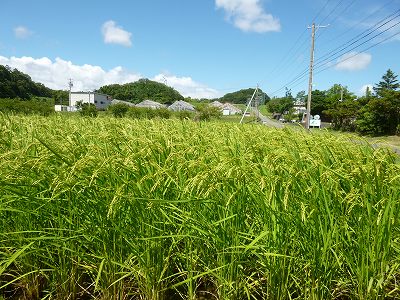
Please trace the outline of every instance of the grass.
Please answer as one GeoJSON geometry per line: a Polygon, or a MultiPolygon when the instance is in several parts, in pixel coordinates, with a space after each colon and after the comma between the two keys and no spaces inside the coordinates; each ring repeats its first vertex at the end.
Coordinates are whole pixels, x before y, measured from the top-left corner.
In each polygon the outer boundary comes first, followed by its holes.
{"type": "Polygon", "coordinates": [[[244,125],[215,122],[208,123],[173,120],[141,120],[102,118],[95,119],[61,115],[44,118],[0,115],[0,281],[0,295],[6,299],[393,299],[400,298],[399,271],[400,230],[399,223],[400,170],[395,155],[384,149],[375,149],[365,143],[355,143],[344,136],[321,131],[311,133],[289,129],[279,130],[256,125],[244,125]]]}

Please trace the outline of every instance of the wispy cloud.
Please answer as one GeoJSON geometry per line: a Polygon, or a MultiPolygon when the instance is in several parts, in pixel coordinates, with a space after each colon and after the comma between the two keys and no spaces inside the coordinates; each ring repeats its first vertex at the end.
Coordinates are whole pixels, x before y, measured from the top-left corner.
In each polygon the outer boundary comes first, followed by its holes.
{"type": "Polygon", "coordinates": [[[14,28],[14,34],[16,38],[21,39],[25,39],[29,37],[34,33],[26,27],[22,26],[18,26],[14,28]]]}
{"type": "Polygon", "coordinates": [[[216,0],[216,7],[219,9],[224,9],[226,13],[228,20],[233,22],[234,26],[246,32],[255,32],[259,33],[272,32],[280,31],[281,27],[279,20],[270,14],[266,13],[264,9],[261,4],[261,0],[216,0]]]}
{"type": "MultiPolygon", "coordinates": [[[[6,57],[0,56],[0,65],[8,65],[21,71],[31,76],[34,81],[42,83],[46,86],[53,89],[67,89],[67,83],[69,78],[74,79],[74,90],[79,91],[95,90],[104,85],[117,83],[122,84],[136,81],[144,77],[141,74],[128,71],[122,67],[118,66],[110,70],[104,70],[102,67],[88,64],[80,65],[73,64],[72,62],[57,58],[53,61],[46,57],[39,58],[27,57],[6,57]]],[[[190,77],[181,77],[169,74],[158,74],[152,78],[152,80],[164,83],[174,88],[186,97],[199,98],[213,98],[221,96],[219,92],[202,84],[197,82],[190,77]]]]}
{"type": "Polygon", "coordinates": [[[345,54],[337,60],[337,63],[335,67],[336,70],[351,71],[355,71],[362,70],[368,67],[372,60],[372,55],[366,53],[350,52],[345,54]]]}
{"type": "Polygon", "coordinates": [[[113,20],[109,20],[102,25],[101,31],[103,35],[104,42],[108,44],[118,44],[123,46],[128,47],[132,46],[132,43],[131,38],[132,34],[116,24],[113,20]]]}

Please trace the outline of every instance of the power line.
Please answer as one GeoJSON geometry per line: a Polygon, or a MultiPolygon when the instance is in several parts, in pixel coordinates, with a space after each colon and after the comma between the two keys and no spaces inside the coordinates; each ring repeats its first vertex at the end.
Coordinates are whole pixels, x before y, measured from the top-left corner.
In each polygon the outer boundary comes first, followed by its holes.
{"type": "MultiPolygon", "coordinates": [[[[330,20],[330,24],[332,24],[341,16],[353,5],[354,5],[354,3],[358,0],[354,0],[352,1],[339,13],[338,13],[334,19],[330,20]]],[[[323,32],[322,30],[316,37],[316,39],[318,39],[322,36],[323,32]]]]}
{"type": "Polygon", "coordinates": [[[396,0],[391,0],[386,3],[372,12],[371,14],[367,15],[367,16],[356,23],[347,30],[335,36],[334,38],[328,40],[330,41],[326,42],[330,44],[335,41],[339,38],[347,34],[352,31],[353,31],[354,28],[360,25],[365,21],[371,17],[376,15],[377,13],[381,11],[395,1],[396,0]]]}
{"type": "MultiPolygon", "coordinates": [[[[393,38],[398,35],[400,35],[400,31],[396,33],[374,44],[362,50],[361,52],[364,52],[381,44],[393,38]]],[[[345,61],[349,60],[354,57],[360,54],[361,53],[357,53],[355,54],[350,56],[338,62],[333,65],[328,66],[325,68],[315,73],[318,74],[330,68],[338,65],[339,64],[344,62],[345,61]]],[[[396,25],[400,24],[400,22],[399,21],[396,25]]]]}
{"type": "MultiPolygon", "coordinates": [[[[319,59],[320,61],[315,64],[315,68],[319,68],[329,63],[331,60],[330,58],[336,55],[351,46],[360,41],[388,23],[394,20],[397,16],[386,22],[380,26],[374,29],[373,28],[377,25],[383,22],[388,18],[394,15],[392,14],[385,18],[370,28],[358,35],[354,38],[349,41],[349,42],[363,34],[365,35],[343,48],[339,51],[335,51],[344,45],[342,45],[335,49],[329,52],[322,57],[326,57],[328,54],[328,58],[321,61],[321,58],[319,59]],[[364,34],[372,29],[373,29],[370,33],[364,34]]],[[[272,96],[283,90],[285,87],[292,86],[297,83],[305,77],[307,73],[307,69],[304,70],[291,80],[280,88],[274,91],[271,95],[272,96]]],[[[400,22],[399,22],[380,32],[369,39],[355,46],[346,52],[334,58],[335,60],[342,55],[349,53],[359,47],[363,45],[393,28],[398,25],[400,22]]],[[[396,14],[397,12],[393,13],[396,14]]]]}
{"type": "MultiPolygon", "coordinates": [[[[304,36],[307,31],[307,29],[305,29],[296,40],[292,47],[287,51],[283,57],[274,68],[270,72],[270,74],[274,74],[278,69],[283,70],[292,62],[297,55],[297,54],[302,47],[305,46],[306,40],[303,39],[304,36]],[[302,39],[304,42],[299,45],[301,46],[296,47],[297,45],[302,39]],[[293,55],[290,55],[293,51],[295,49],[293,55]],[[290,57],[289,61],[286,59],[290,57]]],[[[327,6],[331,0],[327,0],[324,5],[313,18],[312,23],[320,16],[323,11],[327,6]]]]}
{"type": "MultiPolygon", "coordinates": [[[[325,54],[317,60],[324,62],[330,58],[338,53],[342,52],[351,46],[362,40],[373,33],[400,16],[400,9],[394,13],[385,18],[374,25],[373,27],[369,28],[343,44],[331,51],[325,54]],[[374,29],[372,28],[383,22],[384,22],[384,23],[374,29]],[[391,17],[395,14],[398,14],[392,18],[391,17]],[[384,21],[389,18],[391,18],[390,20],[384,21]],[[328,57],[326,59],[322,59],[326,57],[328,57]],[[366,32],[371,31],[368,33],[366,32]]],[[[387,31],[388,30],[385,30],[380,33],[387,31]]],[[[321,62],[316,63],[320,65],[321,62]]],[[[377,35],[373,36],[376,37],[377,35]]]]}

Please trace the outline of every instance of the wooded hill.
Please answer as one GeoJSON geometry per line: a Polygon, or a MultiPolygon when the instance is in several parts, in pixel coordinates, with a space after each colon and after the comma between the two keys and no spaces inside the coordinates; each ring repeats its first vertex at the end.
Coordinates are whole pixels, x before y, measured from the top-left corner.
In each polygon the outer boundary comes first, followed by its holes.
{"type": "Polygon", "coordinates": [[[8,98],[13,99],[18,98],[26,100],[30,99],[33,97],[52,97],[54,91],[44,86],[43,84],[34,82],[29,75],[23,73],[16,69],[12,69],[8,66],[0,65],[0,98],[8,98]]]}
{"type": "MultiPolygon", "coordinates": [[[[251,99],[255,90],[254,88],[251,88],[247,89],[243,89],[235,92],[229,93],[218,99],[217,100],[221,102],[228,102],[236,104],[246,104],[248,99],[251,99]]],[[[260,101],[261,105],[262,104],[266,101],[270,101],[270,97],[260,89],[258,91],[258,97],[260,101]]]]}
{"type": "Polygon", "coordinates": [[[164,84],[146,79],[140,79],[138,81],[121,85],[117,84],[107,85],[100,88],[98,92],[106,94],[111,96],[115,99],[122,100],[134,103],[138,103],[144,100],[149,99],[157,102],[164,103],[172,103],[178,100],[184,100],[184,98],[179,92],[172,88],[164,84]]]}

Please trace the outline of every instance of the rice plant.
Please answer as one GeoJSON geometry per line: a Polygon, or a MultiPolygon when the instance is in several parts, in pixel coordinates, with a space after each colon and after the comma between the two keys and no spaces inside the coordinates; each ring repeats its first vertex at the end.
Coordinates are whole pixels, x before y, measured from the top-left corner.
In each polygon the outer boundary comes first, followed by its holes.
{"type": "Polygon", "coordinates": [[[396,299],[400,297],[400,229],[399,225],[400,169],[397,156],[385,149],[373,149],[366,141],[322,131],[311,133],[299,130],[279,130],[256,125],[193,122],[184,120],[141,120],[105,118],[90,119],[58,114],[50,117],[0,115],[0,299],[191,299],[396,299]]]}

